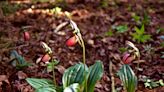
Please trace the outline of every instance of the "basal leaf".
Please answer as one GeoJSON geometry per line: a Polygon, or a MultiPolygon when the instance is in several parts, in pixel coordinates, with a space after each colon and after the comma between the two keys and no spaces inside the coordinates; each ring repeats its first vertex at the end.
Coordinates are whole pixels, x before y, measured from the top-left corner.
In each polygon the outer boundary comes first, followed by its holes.
{"type": "Polygon", "coordinates": [[[48,90],[52,89],[55,89],[55,85],[54,85],[53,81],[46,79],[30,78],[27,78],[26,80],[30,85],[36,89],[39,89],[37,90],[42,89],[50,89],[48,90]]]}
{"type": "MultiPolygon", "coordinates": [[[[97,81],[100,80],[103,74],[103,66],[102,62],[98,60],[97,62],[96,60],[96,63],[90,67],[89,68],[89,72],[87,76],[88,80],[87,78],[87,92],[94,92],[94,88],[97,81]]],[[[86,91],[86,86],[85,89],[86,91]]]]}
{"type": "Polygon", "coordinates": [[[54,89],[56,88],[50,87],[43,87],[45,88],[40,88],[35,90],[35,92],[58,92],[54,89]]]}
{"type": "Polygon", "coordinates": [[[62,79],[63,84],[64,88],[65,88],[69,86],[74,83],[79,83],[80,87],[85,81],[85,76],[87,72],[88,68],[87,70],[87,66],[81,63],[77,64],[69,68],[65,71],[63,76],[62,79]]]}
{"type": "Polygon", "coordinates": [[[73,83],[75,84],[72,84],[64,89],[64,92],[80,92],[80,85],[77,83],[73,83]]]}
{"type": "Polygon", "coordinates": [[[132,69],[131,69],[129,65],[123,65],[119,72],[117,73],[123,83],[125,88],[126,88],[127,92],[135,92],[135,91],[137,84],[137,78],[134,73],[132,69]]]}

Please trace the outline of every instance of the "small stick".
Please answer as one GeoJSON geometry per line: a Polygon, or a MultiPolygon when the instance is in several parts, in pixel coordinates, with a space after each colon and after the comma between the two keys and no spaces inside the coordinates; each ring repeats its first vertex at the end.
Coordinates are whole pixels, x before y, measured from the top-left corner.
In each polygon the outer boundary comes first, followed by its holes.
{"type": "Polygon", "coordinates": [[[115,88],[114,75],[112,71],[112,67],[113,65],[111,60],[109,63],[109,71],[111,78],[112,85],[111,83],[112,92],[116,92],[115,88]]]}

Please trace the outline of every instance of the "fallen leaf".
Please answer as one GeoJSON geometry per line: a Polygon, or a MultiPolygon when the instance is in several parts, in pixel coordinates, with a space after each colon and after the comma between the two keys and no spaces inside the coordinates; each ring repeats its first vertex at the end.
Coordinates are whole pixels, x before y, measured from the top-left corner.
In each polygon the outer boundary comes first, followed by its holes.
{"type": "Polygon", "coordinates": [[[64,73],[65,69],[63,66],[59,65],[55,67],[62,75],[64,73]]]}
{"type": "Polygon", "coordinates": [[[18,74],[17,72],[18,79],[22,80],[23,79],[27,78],[27,75],[22,71],[18,71],[18,74]]]}
{"type": "Polygon", "coordinates": [[[5,75],[0,75],[0,87],[3,83],[1,82],[7,82],[5,83],[9,84],[8,77],[5,75]]]}

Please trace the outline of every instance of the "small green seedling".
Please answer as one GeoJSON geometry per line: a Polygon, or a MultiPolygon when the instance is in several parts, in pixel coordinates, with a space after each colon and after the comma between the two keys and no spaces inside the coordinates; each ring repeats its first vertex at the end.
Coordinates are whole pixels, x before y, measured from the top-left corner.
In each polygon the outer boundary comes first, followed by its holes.
{"type": "Polygon", "coordinates": [[[151,44],[143,46],[145,52],[150,53],[148,54],[154,53],[154,47],[150,46],[152,45],[151,44]]]}
{"type": "Polygon", "coordinates": [[[141,20],[140,22],[141,17],[135,14],[132,16],[132,17],[134,21],[138,24],[141,24],[141,20]]]}
{"type": "Polygon", "coordinates": [[[105,36],[113,36],[113,34],[112,30],[108,30],[110,31],[105,32],[105,36]]]}
{"type": "Polygon", "coordinates": [[[149,17],[147,13],[144,13],[143,17],[139,16],[134,13],[132,17],[135,22],[139,25],[148,25],[150,22],[150,15],[149,17]]]}
{"type": "Polygon", "coordinates": [[[123,53],[127,51],[129,49],[125,47],[120,47],[119,50],[122,54],[123,53]]]}
{"type": "Polygon", "coordinates": [[[131,34],[133,38],[133,40],[137,41],[139,43],[144,43],[150,40],[151,40],[151,35],[149,35],[145,34],[145,28],[143,24],[140,30],[138,27],[135,27],[135,32],[131,34]]]}
{"type": "Polygon", "coordinates": [[[128,26],[126,25],[121,25],[117,26],[113,26],[113,30],[114,29],[119,33],[123,33],[127,31],[128,31],[128,26]]]}
{"type": "Polygon", "coordinates": [[[145,87],[147,87],[151,89],[154,88],[161,86],[164,86],[164,83],[162,79],[158,80],[159,81],[154,81],[150,79],[146,79],[145,84],[144,82],[145,87]]]}
{"type": "Polygon", "coordinates": [[[56,7],[52,9],[51,8],[50,12],[56,15],[57,15],[62,12],[62,8],[58,7],[56,7]]]}

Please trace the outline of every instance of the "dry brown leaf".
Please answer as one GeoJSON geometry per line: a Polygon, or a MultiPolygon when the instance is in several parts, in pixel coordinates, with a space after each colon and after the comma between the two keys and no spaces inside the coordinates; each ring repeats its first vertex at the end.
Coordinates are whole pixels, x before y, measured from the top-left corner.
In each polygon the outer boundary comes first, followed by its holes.
{"type": "Polygon", "coordinates": [[[5,75],[0,75],[0,86],[1,86],[3,81],[9,84],[8,77],[5,75]]]}
{"type": "Polygon", "coordinates": [[[18,71],[17,75],[18,77],[18,79],[21,79],[19,80],[27,78],[27,75],[22,71],[18,71]]]}

